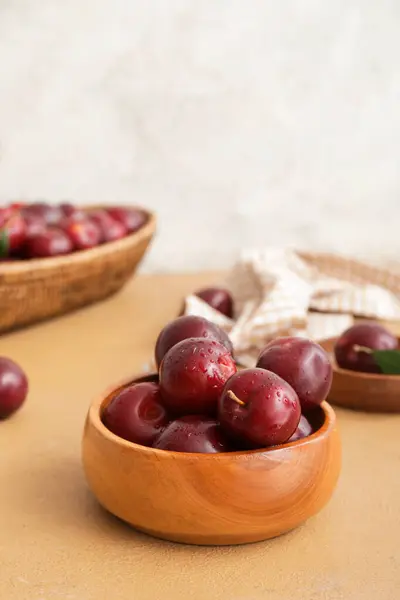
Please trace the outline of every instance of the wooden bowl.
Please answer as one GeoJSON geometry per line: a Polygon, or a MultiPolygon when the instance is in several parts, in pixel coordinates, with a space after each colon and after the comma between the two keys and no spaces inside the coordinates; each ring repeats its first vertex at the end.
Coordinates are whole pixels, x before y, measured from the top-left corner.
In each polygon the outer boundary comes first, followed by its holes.
{"type": "Polygon", "coordinates": [[[337,338],[331,338],[320,342],[321,346],[329,353],[332,361],[333,369],[333,380],[331,390],[328,398],[331,403],[343,407],[368,412],[372,412],[393,413],[400,412],[400,375],[390,375],[363,373],[340,368],[337,364],[334,355],[334,348],[337,338]]]}
{"type": "Polygon", "coordinates": [[[154,234],[156,222],[154,214],[145,211],[148,215],[148,220],[142,228],[120,240],[107,243],[97,247],[62,256],[21,261],[0,263],[0,332],[14,329],[60,315],[108,297],[119,290],[128,280],[140,262],[154,234]]]}
{"type": "MultiPolygon", "coordinates": [[[[87,415],[82,444],[83,466],[90,488],[102,506],[137,529],[159,538],[179,542],[204,545],[226,545],[260,541],[280,535],[298,526],[319,511],[331,497],[339,475],[341,459],[340,443],[334,410],[326,402],[315,413],[313,425],[319,429],[308,438],[273,448],[251,451],[214,454],[197,454],[163,451],[134,444],[117,437],[102,424],[101,412],[113,396],[130,382],[113,390],[92,404],[87,415]]],[[[156,375],[135,380],[157,380],[156,375]]]]}

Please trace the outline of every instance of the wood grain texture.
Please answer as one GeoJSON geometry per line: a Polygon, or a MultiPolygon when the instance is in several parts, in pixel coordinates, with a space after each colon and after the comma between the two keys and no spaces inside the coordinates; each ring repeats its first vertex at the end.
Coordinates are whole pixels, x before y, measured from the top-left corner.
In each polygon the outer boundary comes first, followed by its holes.
{"type": "Polygon", "coordinates": [[[333,367],[333,380],[331,390],[328,397],[329,401],[335,405],[347,408],[369,412],[396,413],[400,413],[400,375],[386,375],[357,372],[340,368],[336,363],[333,350],[337,338],[330,338],[320,343],[330,355],[333,367]]]}
{"type": "Polygon", "coordinates": [[[318,512],[330,498],[339,476],[341,458],[340,443],[333,409],[326,402],[315,416],[318,431],[307,439],[275,448],[245,452],[224,453],[213,455],[168,452],[136,445],[115,436],[104,427],[100,417],[102,409],[121,386],[93,404],[89,410],[85,426],[82,448],[84,470],[90,487],[101,504],[109,511],[138,529],[155,536],[173,541],[204,545],[221,545],[247,543],[272,538],[293,529],[318,512]]]}
{"type": "Polygon", "coordinates": [[[140,262],[155,232],[156,222],[154,214],[146,211],[149,216],[147,223],[139,230],[119,240],[101,245],[97,247],[62,256],[0,264],[0,332],[12,330],[59,315],[65,314],[76,309],[98,301],[114,294],[128,281],[140,262]]]}

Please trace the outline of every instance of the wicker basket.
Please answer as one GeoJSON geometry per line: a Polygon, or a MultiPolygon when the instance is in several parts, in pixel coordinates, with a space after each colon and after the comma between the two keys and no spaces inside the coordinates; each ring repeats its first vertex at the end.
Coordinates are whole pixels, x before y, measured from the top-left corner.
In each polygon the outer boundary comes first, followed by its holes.
{"type": "Polygon", "coordinates": [[[4,332],[60,315],[108,297],[118,291],[128,280],[140,262],[155,232],[156,222],[154,214],[146,211],[149,216],[147,223],[138,231],[120,240],[108,243],[91,249],[53,258],[34,259],[21,262],[0,263],[0,332],[4,332]]]}

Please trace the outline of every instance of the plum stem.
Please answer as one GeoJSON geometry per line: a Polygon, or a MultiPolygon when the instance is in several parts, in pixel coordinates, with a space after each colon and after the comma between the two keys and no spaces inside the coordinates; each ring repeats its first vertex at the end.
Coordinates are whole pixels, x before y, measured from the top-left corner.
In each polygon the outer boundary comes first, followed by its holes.
{"type": "Polygon", "coordinates": [[[363,346],[362,346],[355,344],[353,347],[353,349],[357,352],[363,352],[368,354],[372,354],[373,352],[374,351],[370,348],[363,346]]]}
{"type": "Polygon", "coordinates": [[[229,397],[231,399],[237,403],[242,406],[245,406],[246,404],[245,402],[238,398],[234,392],[228,389],[227,394],[229,397]]]}

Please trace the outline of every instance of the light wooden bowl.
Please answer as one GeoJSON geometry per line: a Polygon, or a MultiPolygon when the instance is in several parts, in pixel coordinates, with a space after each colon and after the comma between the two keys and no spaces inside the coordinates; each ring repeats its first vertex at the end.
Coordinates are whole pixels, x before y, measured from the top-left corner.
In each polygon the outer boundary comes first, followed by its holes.
{"type": "Polygon", "coordinates": [[[154,214],[144,210],[148,216],[148,220],[142,228],[120,240],[107,243],[97,247],[62,256],[21,261],[0,263],[0,332],[14,329],[60,315],[108,297],[118,291],[128,280],[140,262],[155,232],[156,220],[154,214]]]}
{"type": "Polygon", "coordinates": [[[367,412],[400,413],[400,375],[390,375],[363,373],[340,368],[337,364],[334,355],[334,347],[337,338],[331,338],[320,342],[322,346],[330,355],[333,367],[333,377],[332,386],[328,398],[331,403],[343,407],[367,412]]]}
{"type": "MultiPolygon", "coordinates": [[[[259,541],[274,537],[293,529],[321,510],[331,497],[339,475],[341,460],[340,442],[334,410],[325,402],[315,413],[314,425],[320,429],[308,438],[273,448],[252,451],[215,454],[196,454],[162,451],[134,444],[117,437],[102,424],[101,413],[114,394],[130,382],[114,389],[92,404],[87,415],[82,444],[83,466],[90,488],[102,506],[115,515],[138,529],[156,537],[178,542],[203,545],[227,545],[259,541]]],[[[135,380],[156,380],[156,375],[135,380]]]]}

